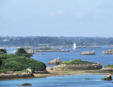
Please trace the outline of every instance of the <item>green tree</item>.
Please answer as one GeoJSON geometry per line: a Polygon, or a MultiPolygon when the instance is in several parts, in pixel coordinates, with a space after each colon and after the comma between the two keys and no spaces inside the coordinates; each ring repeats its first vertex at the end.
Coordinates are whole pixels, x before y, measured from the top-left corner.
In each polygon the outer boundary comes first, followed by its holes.
{"type": "Polygon", "coordinates": [[[7,59],[7,54],[3,52],[0,52],[0,67],[2,64],[3,60],[7,59]]]}
{"type": "Polygon", "coordinates": [[[7,53],[6,49],[0,49],[0,53],[7,53]]]}
{"type": "Polygon", "coordinates": [[[33,55],[28,53],[27,53],[24,48],[19,48],[16,53],[16,55],[21,56],[31,57],[33,55]]]}
{"type": "Polygon", "coordinates": [[[33,72],[36,71],[42,71],[46,70],[46,65],[43,63],[39,61],[37,61],[33,59],[23,56],[14,56],[16,57],[8,58],[3,61],[2,68],[8,71],[20,71],[24,70],[28,68],[31,68],[33,72]]]}
{"type": "Polygon", "coordinates": [[[2,60],[0,58],[0,67],[2,64],[2,60]]]}
{"type": "Polygon", "coordinates": [[[46,69],[46,65],[43,63],[39,61],[37,61],[31,58],[27,57],[24,55],[20,56],[19,54],[19,56],[15,54],[10,54],[2,53],[4,54],[0,54],[0,72],[16,71],[22,71],[28,69],[26,68],[30,68],[33,72],[38,71],[45,71],[46,69]]]}

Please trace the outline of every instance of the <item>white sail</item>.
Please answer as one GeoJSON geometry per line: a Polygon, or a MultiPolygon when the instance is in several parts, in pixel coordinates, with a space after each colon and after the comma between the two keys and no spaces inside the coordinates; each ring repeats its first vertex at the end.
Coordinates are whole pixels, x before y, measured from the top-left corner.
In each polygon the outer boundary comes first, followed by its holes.
{"type": "Polygon", "coordinates": [[[76,50],[77,46],[75,42],[73,44],[73,50],[76,50]]]}

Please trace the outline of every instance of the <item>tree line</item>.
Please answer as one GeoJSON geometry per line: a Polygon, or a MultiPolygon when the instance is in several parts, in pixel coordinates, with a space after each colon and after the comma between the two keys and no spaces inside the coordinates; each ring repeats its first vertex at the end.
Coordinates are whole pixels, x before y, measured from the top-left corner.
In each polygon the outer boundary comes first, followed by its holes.
{"type": "Polygon", "coordinates": [[[81,46],[82,44],[82,46],[85,45],[85,46],[89,45],[87,46],[92,45],[112,45],[113,43],[113,38],[96,37],[44,37],[36,36],[32,36],[30,37],[0,37],[0,46],[10,47],[11,46],[33,46],[35,47],[44,45],[57,46],[72,46],[72,45],[75,40],[77,44],[81,46]]]}

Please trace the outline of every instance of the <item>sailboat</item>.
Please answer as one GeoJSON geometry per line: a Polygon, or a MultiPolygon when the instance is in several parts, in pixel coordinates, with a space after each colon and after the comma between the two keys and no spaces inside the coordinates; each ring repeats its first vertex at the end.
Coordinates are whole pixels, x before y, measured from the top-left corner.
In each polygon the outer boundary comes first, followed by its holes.
{"type": "Polygon", "coordinates": [[[75,41],[73,44],[73,50],[76,51],[77,46],[75,41]]]}

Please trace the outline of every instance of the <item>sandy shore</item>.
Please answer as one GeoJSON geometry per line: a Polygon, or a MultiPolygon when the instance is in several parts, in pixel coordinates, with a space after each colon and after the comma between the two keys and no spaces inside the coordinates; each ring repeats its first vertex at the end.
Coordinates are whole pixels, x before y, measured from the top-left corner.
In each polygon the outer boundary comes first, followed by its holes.
{"type": "Polygon", "coordinates": [[[105,74],[105,75],[109,73],[111,73],[113,76],[113,72],[102,72],[99,70],[81,70],[69,71],[71,70],[62,71],[48,70],[49,73],[47,74],[35,74],[33,75],[37,78],[45,77],[52,76],[65,75],[83,75],[96,74],[105,74]]]}

